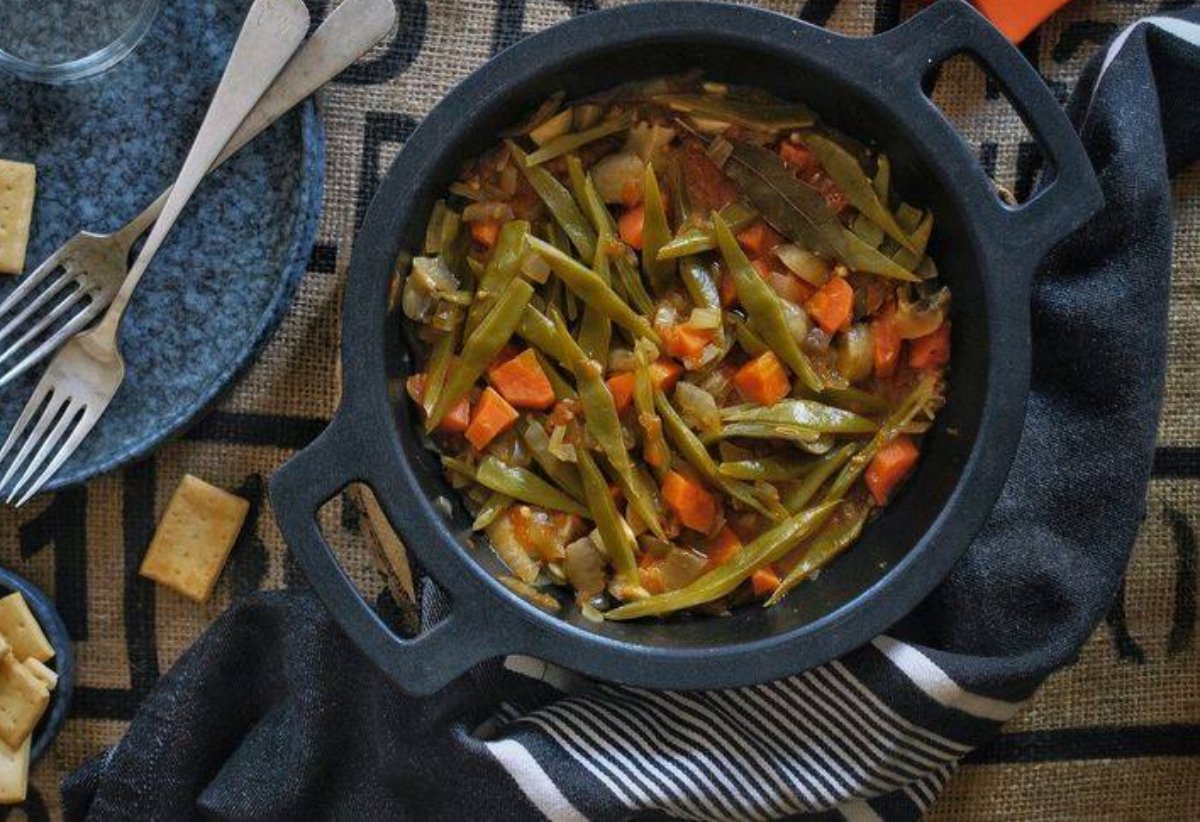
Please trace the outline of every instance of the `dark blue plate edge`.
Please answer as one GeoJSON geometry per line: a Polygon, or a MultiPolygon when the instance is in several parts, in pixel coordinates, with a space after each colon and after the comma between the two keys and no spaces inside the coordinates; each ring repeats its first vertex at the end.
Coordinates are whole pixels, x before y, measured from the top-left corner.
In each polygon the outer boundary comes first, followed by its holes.
{"type": "Polygon", "coordinates": [[[54,649],[55,655],[52,666],[59,678],[55,690],[51,692],[50,708],[35,728],[30,757],[31,764],[40,758],[60,731],[67,718],[72,701],[75,669],[74,650],[67,628],[52,601],[42,590],[26,579],[7,569],[0,567],[0,589],[5,589],[0,595],[18,591],[22,594],[54,649]]]}
{"type": "Polygon", "coordinates": [[[255,329],[254,341],[223,370],[196,402],[168,420],[129,449],[115,454],[108,460],[76,473],[61,473],[48,482],[43,493],[71,487],[145,457],[165,443],[180,436],[200,420],[252,365],[284,318],[306,273],[315,243],[323,196],[325,165],[324,130],[311,99],[301,106],[301,135],[303,147],[300,206],[296,211],[292,234],[293,238],[284,274],[270,304],[255,329]]]}

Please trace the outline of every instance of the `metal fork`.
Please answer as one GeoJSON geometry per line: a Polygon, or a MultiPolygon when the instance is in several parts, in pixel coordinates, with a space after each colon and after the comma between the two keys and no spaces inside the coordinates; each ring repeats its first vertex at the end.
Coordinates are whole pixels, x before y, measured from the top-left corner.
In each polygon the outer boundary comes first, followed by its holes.
{"type": "MultiPolygon", "coordinates": [[[[125,226],[110,235],[78,232],[24,279],[0,306],[0,366],[23,354],[0,378],[0,389],[49,356],[69,338],[92,322],[112,301],[129,272],[128,261],[132,246],[155,221],[168,201],[169,188],[125,226]]],[[[396,12],[393,0],[346,0],[336,8],[296,54],[247,117],[210,168],[216,168],[286,113],[354,62],[387,34],[395,23],[396,12]]]]}
{"type": "Polygon", "coordinates": [[[22,436],[36,416],[36,423],[0,481],[10,503],[20,495],[18,507],[36,493],[81,444],[115,396],[126,374],[118,343],[118,331],[130,298],[160,246],[215,159],[304,39],[310,16],[302,0],[254,0],[198,134],[153,229],[103,318],[95,327],[72,337],[52,360],[0,452],[0,463],[22,436]]]}

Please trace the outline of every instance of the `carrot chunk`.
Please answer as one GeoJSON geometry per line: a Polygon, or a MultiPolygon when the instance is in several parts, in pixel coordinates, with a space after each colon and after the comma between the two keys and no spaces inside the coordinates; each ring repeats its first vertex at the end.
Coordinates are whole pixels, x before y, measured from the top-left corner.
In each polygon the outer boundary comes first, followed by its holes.
{"type": "Polygon", "coordinates": [[[487,374],[490,382],[507,402],[516,408],[543,410],[552,406],[555,401],[554,391],[533,350],[527,350],[499,364],[489,368],[487,374]]]}
{"type": "Polygon", "coordinates": [[[911,341],[909,353],[909,362],[912,367],[920,369],[939,367],[948,363],[950,356],[950,327],[949,322],[943,322],[934,332],[911,341]]]}
{"type": "Polygon", "coordinates": [[[472,238],[478,243],[490,249],[494,247],[497,241],[502,225],[501,220],[494,218],[489,219],[479,220],[470,223],[470,230],[472,238]]]}
{"type": "Polygon", "coordinates": [[[714,334],[712,329],[699,329],[687,323],[671,326],[658,326],[656,330],[662,340],[665,352],[673,357],[683,359],[694,359],[699,357],[706,346],[712,342],[714,334]]]}
{"type": "Polygon", "coordinates": [[[748,400],[763,406],[774,405],[789,394],[791,387],[787,373],[777,356],[772,351],[767,351],[744,365],[735,373],[734,382],[740,393],[748,400]]]}
{"type": "Polygon", "coordinates": [[[736,239],[751,259],[763,256],[782,243],[785,239],[769,225],[765,220],[759,219],[736,235],[736,239]]]}
{"type": "Polygon", "coordinates": [[[769,565],[754,572],[751,578],[752,587],[755,595],[759,597],[764,597],[774,592],[780,586],[780,580],[774,569],[769,565]]]}
{"type": "Polygon", "coordinates": [[[843,277],[833,277],[804,303],[807,311],[826,333],[832,334],[849,326],[853,312],[854,294],[853,289],[843,277]]]}
{"type": "Polygon", "coordinates": [[[877,504],[884,505],[896,487],[914,467],[919,457],[919,449],[910,437],[901,435],[878,451],[865,473],[865,480],[877,504]]]}
{"type": "Polygon", "coordinates": [[[638,205],[623,212],[618,219],[618,231],[621,238],[628,246],[640,251],[643,247],[643,233],[645,217],[645,205],[638,205]]]}
{"type": "MultiPolygon", "coordinates": [[[[436,430],[445,433],[457,434],[465,431],[469,423],[471,410],[469,400],[465,395],[456,403],[439,424],[436,430]]],[[[410,376],[406,381],[406,389],[411,398],[420,406],[424,415],[424,396],[427,379],[427,374],[421,373],[410,376]]]]}
{"type": "Polygon", "coordinates": [[[606,382],[609,390],[613,397],[618,413],[622,412],[631,405],[636,377],[633,372],[621,372],[609,378],[606,382]]]}
{"type": "Polygon", "coordinates": [[[742,542],[735,532],[726,525],[709,543],[706,548],[706,553],[708,560],[705,570],[711,570],[727,563],[740,551],[743,546],[742,542]]]}
{"type": "Polygon", "coordinates": [[[670,358],[660,358],[650,365],[651,379],[655,388],[659,388],[665,391],[670,391],[678,381],[684,370],[682,365],[670,358]]]}
{"type": "Polygon", "coordinates": [[[897,330],[895,321],[896,309],[894,303],[889,303],[871,322],[873,346],[874,373],[883,379],[893,376],[898,365],[902,341],[897,330]]]}
{"type": "Polygon", "coordinates": [[[715,498],[698,484],[674,471],[670,471],[662,481],[662,498],[684,526],[706,534],[711,530],[717,516],[717,504],[715,498]]]}
{"type": "Polygon", "coordinates": [[[779,154],[784,163],[795,170],[801,172],[808,170],[814,163],[814,156],[806,146],[786,141],[779,147],[779,154]]]}
{"type": "Polygon", "coordinates": [[[518,418],[518,412],[498,393],[490,387],[485,389],[477,403],[465,432],[466,439],[478,450],[482,450],[497,436],[512,427],[518,418]]]}

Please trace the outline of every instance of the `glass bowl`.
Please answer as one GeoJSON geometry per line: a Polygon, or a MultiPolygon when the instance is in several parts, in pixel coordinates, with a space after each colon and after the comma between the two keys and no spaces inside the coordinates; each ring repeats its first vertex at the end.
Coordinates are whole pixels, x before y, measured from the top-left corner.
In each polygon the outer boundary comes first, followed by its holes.
{"type": "Polygon", "coordinates": [[[3,0],[0,4],[0,69],[26,80],[54,84],[63,83],[94,75],[114,66],[135,48],[148,30],[161,4],[161,0],[3,0]]]}

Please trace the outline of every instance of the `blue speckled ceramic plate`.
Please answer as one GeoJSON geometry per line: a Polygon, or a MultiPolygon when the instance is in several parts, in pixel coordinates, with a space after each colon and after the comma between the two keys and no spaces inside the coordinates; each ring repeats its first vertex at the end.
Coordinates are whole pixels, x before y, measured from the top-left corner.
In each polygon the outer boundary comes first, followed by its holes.
{"type": "MultiPolygon", "coordinates": [[[[285,314],[311,254],[321,199],[323,160],[322,131],[311,103],[291,113],[206,180],[160,250],[133,299],[122,329],[121,346],[128,367],[125,383],[98,426],[49,487],[74,484],[142,456],[195,419],[251,361],[285,314]]],[[[107,232],[121,227],[173,180],[199,125],[251,0],[167,1],[145,40],[131,56],[107,73],[69,86],[38,86],[0,75],[0,157],[32,162],[38,166],[38,190],[26,267],[28,272],[79,230],[107,232]]],[[[19,383],[0,390],[0,434],[9,430],[42,373],[36,368],[19,383]]],[[[0,277],[0,298],[15,286],[15,278],[0,277]]]]}

